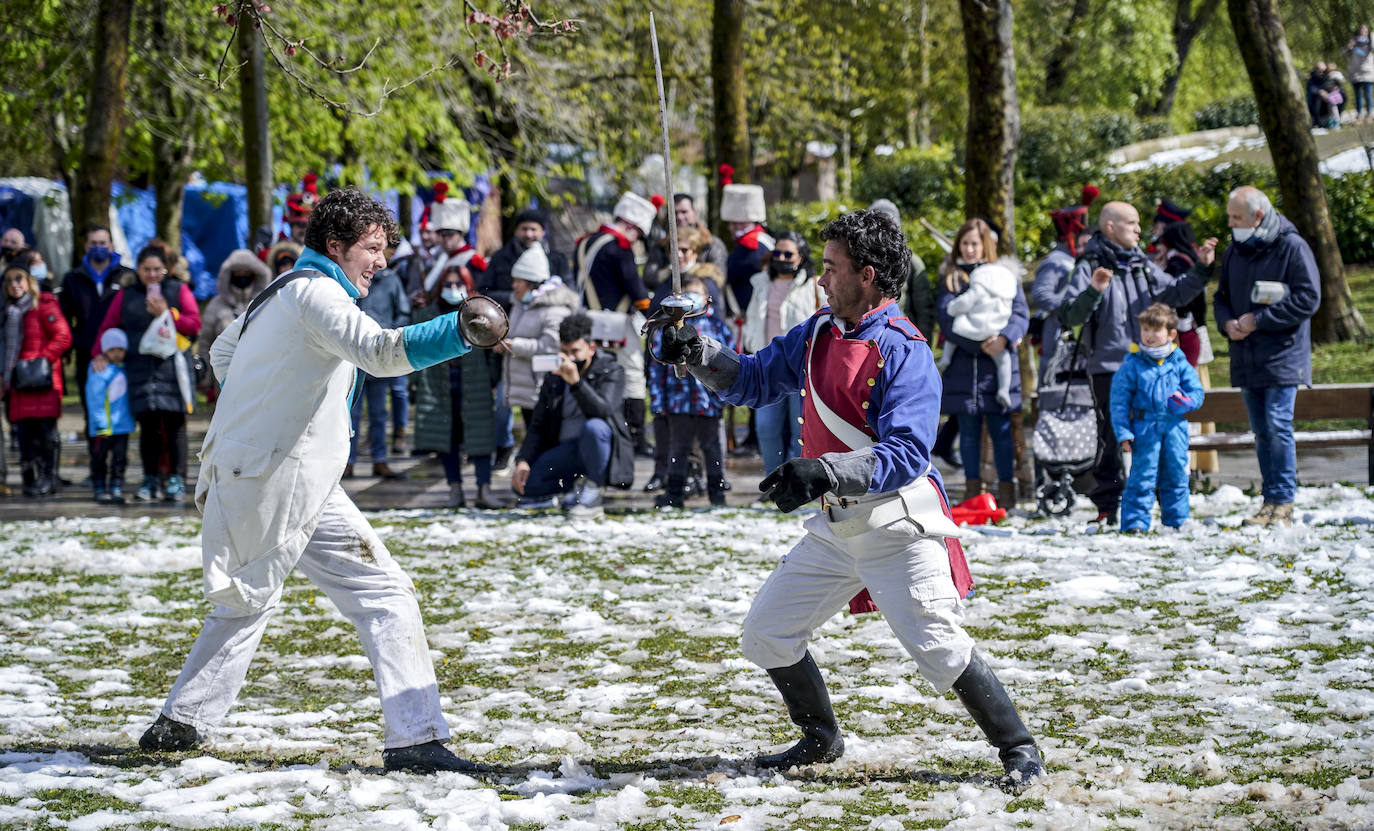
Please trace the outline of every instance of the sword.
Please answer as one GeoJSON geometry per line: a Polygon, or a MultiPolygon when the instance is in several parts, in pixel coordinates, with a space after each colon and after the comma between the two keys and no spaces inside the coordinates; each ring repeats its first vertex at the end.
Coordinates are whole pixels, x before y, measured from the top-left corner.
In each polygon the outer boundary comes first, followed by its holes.
{"type": "MultiPolygon", "coordinates": [[[[641,334],[646,335],[651,329],[668,325],[680,328],[687,317],[696,317],[706,313],[709,303],[701,310],[693,311],[691,302],[681,292],[681,270],[678,258],[676,222],[673,214],[668,223],[672,294],[661,302],[659,309],[642,327],[641,334]]],[[[672,175],[666,102],[660,56],[653,13],[649,13],[650,32],[658,98],[666,197],[671,204],[673,197],[672,175]]],[[[674,364],[674,371],[679,378],[685,376],[685,364],[674,364]]]]}

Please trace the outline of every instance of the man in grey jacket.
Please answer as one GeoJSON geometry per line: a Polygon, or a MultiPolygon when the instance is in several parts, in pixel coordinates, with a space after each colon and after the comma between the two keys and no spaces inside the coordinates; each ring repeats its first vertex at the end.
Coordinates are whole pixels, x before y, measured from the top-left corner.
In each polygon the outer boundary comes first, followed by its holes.
{"type": "Polygon", "coordinates": [[[1123,486],[1122,461],[1108,411],[1112,376],[1122,363],[1132,343],[1139,342],[1138,314],[1157,301],[1174,307],[1186,304],[1203,291],[1211,273],[1217,239],[1211,238],[1198,247],[1198,263],[1190,273],[1176,279],[1155,265],[1139,247],[1140,225],[1138,210],[1125,202],[1109,202],[1099,216],[1099,230],[1080,253],[1058,317],[1065,328],[1083,325],[1082,344],[1088,351],[1087,364],[1096,403],[1099,446],[1099,457],[1093,471],[1096,483],[1089,495],[1100,512],[1094,523],[1100,526],[1115,525],[1123,486]]]}

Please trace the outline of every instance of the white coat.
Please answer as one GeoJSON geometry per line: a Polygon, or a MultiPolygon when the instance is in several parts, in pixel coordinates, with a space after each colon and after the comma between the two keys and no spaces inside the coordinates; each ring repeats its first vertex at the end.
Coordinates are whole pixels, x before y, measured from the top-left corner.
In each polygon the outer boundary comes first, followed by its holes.
{"type": "Polygon", "coordinates": [[[948,312],[954,318],[952,328],[953,333],[972,340],[981,341],[1000,333],[1008,325],[1018,289],[1018,279],[1011,270],[999,264],[985,264],[973,270],[968,288],[948,303],[948,312]]]}
{"type": "MultiPolygon", "coordinates": [[[[271,603],[314,532],[330,492],[337,486],[348,457],[351,426],[349,403],[356,367],[377,378],[411,373],[402,329],[384,329],[361,311],[336,279],[320,277],[291,281],[257,311],[242,341],[243,315],[231,322],[209,351],[211,364],[223,387],[200,454],[202,465],[194,502],[204,515],[202,539],[206,599],[248,612],[259,611],[271,603]]],[[[468,350],[455,333],[450,357],[468,350]]]]}
{"type": "MultiPolygon", "coordinates": [[[[752,354],[767,346],[766,326],[769,286],[772,276],[765,270],[757,273],[751,278],[752,292],[750,303],[747,309],[742,334],[742,347],[744,352],[752,354]]],[[[817,290],[814,279],[800,268],[792,280],[792,285],[781,306],[779,316],[780,331],[785,333],[814,315],[818,308],[817,290]]]]}

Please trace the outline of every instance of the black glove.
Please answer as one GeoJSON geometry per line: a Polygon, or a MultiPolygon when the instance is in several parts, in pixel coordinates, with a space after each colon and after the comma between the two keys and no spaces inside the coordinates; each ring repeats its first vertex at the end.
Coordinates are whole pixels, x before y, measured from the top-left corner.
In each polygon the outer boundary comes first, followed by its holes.
{"type": "Polygon", "coordinates": [[[760,483],[759,489],[766,493],[766,498],[775,502],[782,512],[789,513],[829,491],[837,484],[828,466],[822,460],[807,458],[793,458],[779,466],[760,483]]]}
{"type": "Polygon", "coordinates": [[[667,325],[662,328],[661,339],[657,357],[664,364],[677,364],[698,363],[703,349],[703,342],[697,331],[691,324],[683,322],[681,326],[667,325]]]}

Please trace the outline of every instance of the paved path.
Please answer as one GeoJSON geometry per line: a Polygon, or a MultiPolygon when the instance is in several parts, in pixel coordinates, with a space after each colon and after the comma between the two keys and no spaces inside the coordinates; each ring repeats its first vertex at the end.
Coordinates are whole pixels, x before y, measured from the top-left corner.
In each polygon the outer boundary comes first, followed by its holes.
{"type": "MultiPolygon", "coordinates": [[[[19,496],[19,469],[17,455],[6,446],[10,470],[7,482],[15,495],[0,499],[0,547],[3,547],[3,522],[73,516],[198,515],[189,501],[183,505],[138,502],[131,499],[143,475],[135,440],[131,441],[126,493],[131,501],[123,507],[96,504],[87,486],[72,485],[54,497],[31,499],[19,496]]],[[[343,483],[358,505],[367,511],[400,508],[444,509],[448,491],[442,470],[435,457],[391,459],[392,468],[406,472],[408,479],[387,482],[367,475],[343,483]]],[[[1299,450],[1299,472],[1301,484],[1325,484],[1335,482],[1367,483],[1366,451],[1363,447],[1299,450]]],[[[64,416],[58,425],[64,441],[61,459],[62,476],[77,484],[89,478],[88,459],[85,442],[77,438],[83,426],[80,416],[74,413],[64,416]]],[[[1249,449],[1220,453],[1221,473],[1209,477],[1213,485],[1233,484],[1243,489],[1257,489],[1260,481],[1255,453],[1249,449]]],[[[734,485],[726,499],[731,506],[747,506],[758,498],[757,484],[763,473],[758,458],[728,458],[727,479],[734,485]]],[[[610,491],[607,506],[613,509],[651,509],[654,495],[643,493],[642,486],[652,474],[652,460],[636,460],[636,487],[629,491],[610,491]]],[[[199,466],[196,457],[209,417],[197,414],[189,424],[191,456],[189,494],[192,490],[199,466]]],[[[963,473],[941,466],[949,491],[957,496],[962,493],[963,473]]],[[[499,493],[509,493],[509,473],[494,476],[493,483],[499,493]]],[[[476,497],[470,466],[465,469],[465,485],[469,503],[476,497]]],[[[356,466],[360,472],[371,471],[370,459],[365,454],[356,466]]],[[[689,508],[706,506],[704,495],[688,502],[689,508]]]]}

